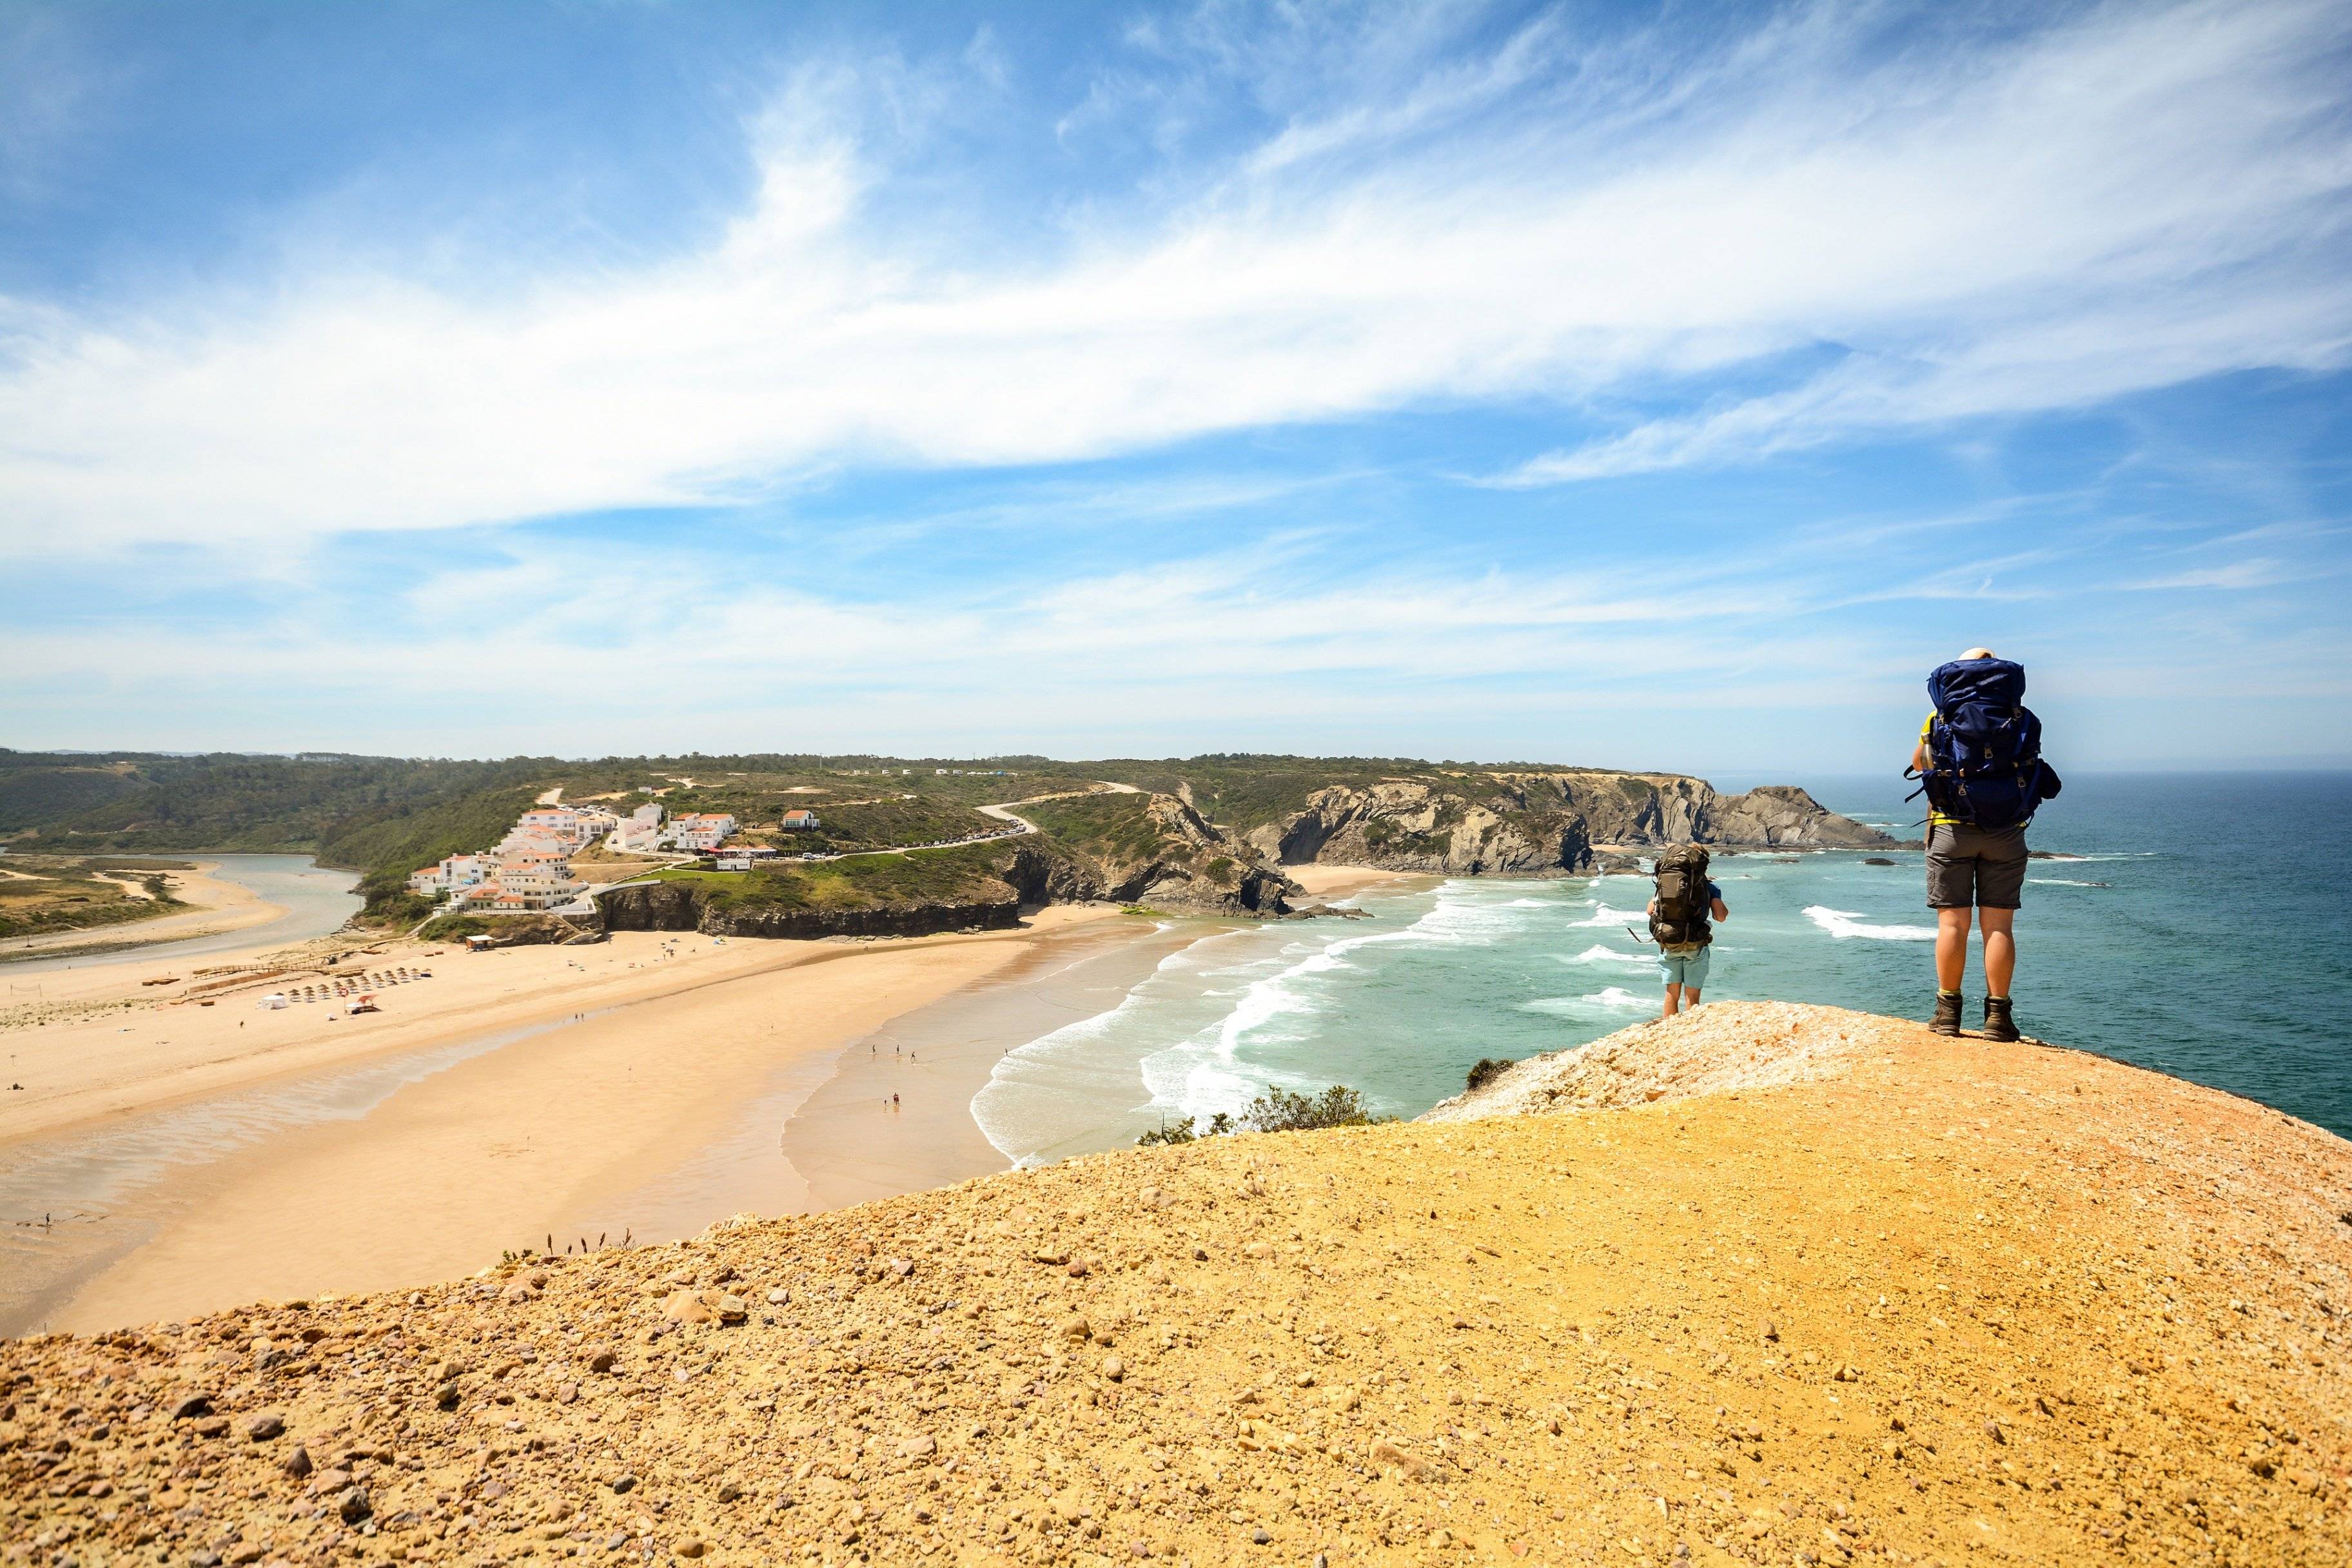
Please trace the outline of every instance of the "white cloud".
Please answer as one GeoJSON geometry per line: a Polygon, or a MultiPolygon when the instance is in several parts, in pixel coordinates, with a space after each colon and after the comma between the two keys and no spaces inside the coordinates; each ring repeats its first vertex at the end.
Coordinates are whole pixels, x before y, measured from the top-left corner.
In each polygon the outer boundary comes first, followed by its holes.
{"type": "MultiPolygon", "coordinates": [[[[1841,6],[1811,9],[1636,91],[1624,42],[1611,46],[1596,111],[1555,84],[1577,57],[1552,30],[1522,35],[1483,60],[1417,57],[1418,85],[1391,106],[1322,102],[1155,223],[1081,231],[1061,254],[971,269],[1000,246],[873,221],[898,170],[842,100],[860,85],[839,69],[806,75],[755,129],[763,172],[755,201],[709,251],[623,274],[551,275],[525,298],[486,302],[338,266],[287,278],[262,309],[182,297],[99,316],[0,300],[0,531],[20,552],[163,539],[249,544],[347,530],[442,527],[592,509],[723,502],[836,462],[1020,463],[1099,457],[1212,432],[1455,399],[1623,394],[1740,370],[1759,357],[1833,342],[1844,358],[1813,381],[1536,459],[1507,479],[1533,484],[1766,451],[1875,426],[2071,405],[2243,365],[2339,366],[2352,351],[2352,279],[2339,264],[2352,161],[2339,75],[2352,14],[2336,4],[2277,2],[2101,8],[2037,36],[1874,60],[1841,6]]],[[[1389,59],[1383,88],[1412,74],[1389,59]]]]}
{"type": "Polygon", "coordinates": [[[2189,570],[2128,583],[2126,588],[2144,591],[2205,589],[2237,591],[2275,586],[2296,580],[2298,574],[2283,562],[2267,558],[2254,558],[2210,568],[2189,570]]]}

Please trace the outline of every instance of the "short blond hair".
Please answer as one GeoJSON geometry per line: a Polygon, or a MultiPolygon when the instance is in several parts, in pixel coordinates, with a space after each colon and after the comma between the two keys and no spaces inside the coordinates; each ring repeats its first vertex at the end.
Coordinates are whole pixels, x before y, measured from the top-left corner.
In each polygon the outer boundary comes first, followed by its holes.
{"type": "Polygon", "coordinates": [[[1992,649],[1979,647],[1969,649],[1960,656],[1961,660],[1973,660],[1997,658],[1992,649]]]}

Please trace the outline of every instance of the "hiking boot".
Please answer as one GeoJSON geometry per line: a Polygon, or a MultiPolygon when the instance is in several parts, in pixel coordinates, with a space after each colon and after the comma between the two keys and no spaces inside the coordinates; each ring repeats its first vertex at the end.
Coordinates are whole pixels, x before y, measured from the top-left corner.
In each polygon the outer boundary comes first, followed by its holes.
{"type": "Polygon", "coordinates": [[[1962,995],[1957,992],[1938,992],[1937,999],[1934,1016],[1929,1026],[1934,1033],[1957,1037],[1961,1032],[1962,995]]]}
{"type": "Polygon", "coordinates": [[[2011,998],[1987,996],[1985,1005],[1984,1037],[1990,1041],[2006,1043],[2018,1041],[2021,1037],[2011,1017],[2011,998]]]}

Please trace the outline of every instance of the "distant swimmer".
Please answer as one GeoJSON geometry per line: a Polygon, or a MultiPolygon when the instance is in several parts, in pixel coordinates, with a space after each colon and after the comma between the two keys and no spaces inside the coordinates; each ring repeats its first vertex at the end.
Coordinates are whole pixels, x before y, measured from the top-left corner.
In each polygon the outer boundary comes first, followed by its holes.
{"type": "Polygon", "coordinates": [[[1931,672],[1926,682],[1934,708],[1921,728],[1906,777],[1917,779],[1928,803],[1926,856],[1927,902],[1938,914],[1935,954],[1937,993],[1930,1028],[1941,1035],[1961,1034],[1963,984],[1972,907],[1982,938],[1985,977],[1984,1038],[2000,1043],[2019,1040],[2011,994],[2016,958],[2013,928],[2028,863],[2025,831],[2041,802],[2059,795],[2063,781],[2041,757],[2042,723],[2022,702],[2027,679],[2021,666],[1978,647],[1931,672]]]}
{"type": "Polygon", "coordinates": [[[1717,885],[1708,878],[1708,851],[1694,843],[1672,846],[1658,856],[1654,865],[1653,895],[1646,908],[1652,939],[1660,946],[1660,973],[1664,984],[1661,1018],[1674,1016],[1685,1005],[1698,1006],[1710,965],[1712,922],[1727,920],[1729,912],[1717,885]]]}

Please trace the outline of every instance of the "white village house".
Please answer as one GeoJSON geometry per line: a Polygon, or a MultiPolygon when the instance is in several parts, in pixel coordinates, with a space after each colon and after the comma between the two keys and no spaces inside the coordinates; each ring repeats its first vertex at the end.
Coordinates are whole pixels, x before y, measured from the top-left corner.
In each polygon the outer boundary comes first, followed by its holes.
{"type": "Polygon", "coordinates": [[[715,850],[737,830],[737,818],[729,814],[698,813],[686,815],[673,819],[667,836],[677,848],[698,851],[715,850]]]}

